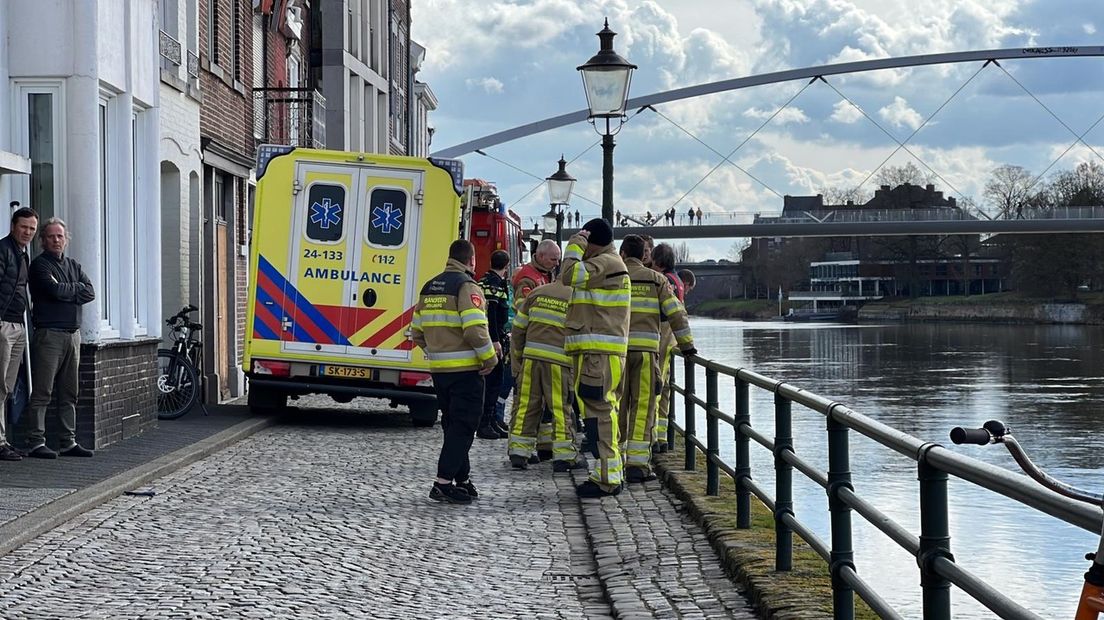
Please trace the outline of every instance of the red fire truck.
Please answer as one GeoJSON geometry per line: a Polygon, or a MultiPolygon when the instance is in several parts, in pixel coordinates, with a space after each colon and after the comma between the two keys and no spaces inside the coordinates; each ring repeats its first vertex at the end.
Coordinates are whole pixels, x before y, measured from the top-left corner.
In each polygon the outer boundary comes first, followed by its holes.
{"type": "Polygon", "coordinates": [[[528,249],[525,235],[520,218],[514,211],[507,209],[500,199],[493,183],[480,179],[465,179],[464,184],[463,206],[464,230],[463,236],[471,241],[475,247],[476,265],[476,275],[480,278],[490,267],[490,255],[497,250],[506,250],[510,255],[510,274],[526,262],[528,249]]]}

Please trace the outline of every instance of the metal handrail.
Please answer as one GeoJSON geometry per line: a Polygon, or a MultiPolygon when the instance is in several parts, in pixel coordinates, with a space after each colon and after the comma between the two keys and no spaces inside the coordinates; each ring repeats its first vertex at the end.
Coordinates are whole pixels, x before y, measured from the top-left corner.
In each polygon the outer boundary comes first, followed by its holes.
{"type": "Polygon", "coordinates": [[[863,415],[838,402],[744,368],[734,368],[705,358],[673,354],[683,360],[683,384],[676,383],[675,363],[670,364],[668,444],[675,445],[677,429],[683,432],[686,470],[696,470],[698,450],[705,455],[707,494],[718,495],[721,471],[735,481],[737,528],[750,528],[750,497],[754,495],[774,514],[776,535],[776,569],[786,571],[792,567],[792,540],[795,533],[828,562],[832,578],[834,618],[853,619],[855,593],[882,617],[901,617],[855,571],[851,524],[853,511],[918,560],[926,618],[951,618],[950,584],[956,586],[1002,618],[1034,619],[1038,616],[954,562],[950,549],[947,486],[949,474],[1091,532],[1099,534],[1104,513],[1099,507],[1080,503],[1040,486],[1015,473],[954,452],[915,437],[863,415]],[[848,442],[851,430],[916,462],[920,489],[921,531],[918,537],[857,494],[852,484],[848,442]],[[827,489],[833,546],[828,545],[797,518],[793,511],[792,471],[796,471],[827,489]],[[791,424],[793,403],[824,416],[828,425],[828,471],[823,471],[799,457],[793,447],[791,424]],[[749,392],[751,387],[771,392],[775,399],[775,435],[773,440],[751,426],[749,392]],[[751,474],[750,447],[753,441],[772,453],[776,471],[774,496],[754,481],[751,474]],[[720,420],[734,428],[736,439],[736,463],[730,466],[718,454],[720,420]],[[718,376],[734,378],[737,411],[732,415],[718,409],[718,376]],[[705,411],[708,435],[703,443],[697,432],[696,408],[705,411]],[[702,400],[695,388],[697,367],[705,368],[706,398],[702,400]],[[677,425],[676,394],[683,395],[683,425],[677,425]]]}

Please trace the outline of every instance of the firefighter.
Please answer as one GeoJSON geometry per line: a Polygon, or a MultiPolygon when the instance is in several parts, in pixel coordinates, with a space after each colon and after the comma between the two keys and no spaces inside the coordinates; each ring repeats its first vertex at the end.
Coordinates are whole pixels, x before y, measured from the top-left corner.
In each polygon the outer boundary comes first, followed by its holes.
{"type": "MultiPolygon", "coordinates": [[[[675,345],[675,340],[670,324],[664,320],[661,324],[660,359],[660,371],[661,383],[654,436],[655,442],[652,449],[656,452],[667,452],[669,448],[667,440],[670,394],[667,388],[671,362],[671,353],[675,345]]],[[[652,251],[652,268],[663,275],[667,279],[680,302],[685,303],[685,291],[684,284],[674,270],[676,262],[674,250],[670,245],[663,242],[652,251]]]]}
{"type": "Polygon", "coordinates": [[[537,432],[545,410],[552,411],[551,435],[554,473],[584,468],[588,465],[576,450],[574,417],[571,412],[573,393],[571,361],[564,349],[566,316],[572,289],[556,281],[533,289],[515,316],[511,336],[511,357],[512,373],[517,379],[515,402],[517,409],[512,421],[508,450],[510,464],[516,469],[526,469],[537,447],[537,432]]]}
{"type": "Polygon", "coordinates": [[[636,235],[627,235],[622,242],[620,254],[626,265],[631,282],[631,314],[624,384],[619,417],[625,468],[625,481],[633,483],[656,479],[650,468],[651,449],[654,437],[658,387],[662,385],[659,360],[661,321],[669,322],[681,351],[690,354],[695,353],[686,313],[666,278],[642,264],[647,252],[646,240],[636,235]]]}
{"type": "MultiPolygon", "coordinates": [[[[559,245],[551,239],[545,239],[538,244],[533,253],[533,260],[517,271],[512,279],[514,303],[515,310],[520,309],[525,299],[532,290],[554,280],[554,272],[559,265],[561,257],[561,251],[559,245]]],[[[551,433],[552,433],[552,419],[550,411],[546,411],[539,428],[538,452],[532,456],[531,463],[535,464],[553,457],[551,433]]],[[[511,429],[518,410],[518,399],[515,397],[511,411],[511,429]]],[[[503,407],[506,402],[502,399],[503,407]]]]}
{"type": "Polygon", "coordinates": [[[509,253],[503,250],[496,250],[490,256],[490,269],[478,280],[486,301],[486,312],[490,337],[500,360],[493,371],[486,376],[482,415],[476,436],[482,439],[498,439],[508,437],[508,432],[505,426],[500,426],[495,410],[502,385],[510,343],[507,325],[508,320],[509,290],[505,276],[510,260],[509,253]]]}
{"type": "Polygon", "coordinates": [[[599,461],[587,480],[576,488],[579,497],[602,497],[620,493],[623,480],[617,416],[628,339],[630,306],[630,283],[625,264],[612,247],[613,232],[609,223],[601,219],[592,219],[569,240],[562,267],[561,281],[573,288],[567,315],[565,349],[573,360],[576,401],[585,425],[588,448],[599,461]]]}
{"type": "Polygon", "coordinates": [[[444,438],[437,466],[437,477],[428,495],[433,500],[467,505],[479,495],[470,479],[469,453],[483,408],[484,377],[495,368],[498,358],[488,332],[484,298],[474,279],[474,247],[468,240],[458,240],[451,243],[445,271],[429,281],[422,287],[411,325],[413,342],[425,351],[442,416],[444,438]]]}

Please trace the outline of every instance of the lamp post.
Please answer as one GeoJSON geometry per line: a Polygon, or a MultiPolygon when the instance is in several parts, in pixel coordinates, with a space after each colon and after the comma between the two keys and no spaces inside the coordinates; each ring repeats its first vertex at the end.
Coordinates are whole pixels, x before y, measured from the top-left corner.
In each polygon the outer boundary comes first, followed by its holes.
{"type": "Polygon", "coordinates": [[[559,246],[562,242],[563,207],[569,203],[571,195],[576,179],[566,172],[566,162],[562,154],[558,164],[558,171],[546,178],[548,189],[550,208],[549,212],[544,216],[545,230],[555,229],[555,240],[559,246]]]}
{"type": "Polygon", "coordinates": [[[609,27],[607,18],[603,30],[596,34],[600,40],[600,51],[577,69],[581,74],[589,109],[589,119],[596,131],[602,135],[603,159],[603,186],[602,217],[614,226],[613,187],[613,150],[615,145],[613,137],[622,127],[632,72],[637,67],[616,53],[613,48],[613,38],[617,35],[609,27]],[[597,124],[597,119],[604,119],[604,130],[597,124]],[[612,119],[617,119],[616,126],[612,123],[612,119]]]}

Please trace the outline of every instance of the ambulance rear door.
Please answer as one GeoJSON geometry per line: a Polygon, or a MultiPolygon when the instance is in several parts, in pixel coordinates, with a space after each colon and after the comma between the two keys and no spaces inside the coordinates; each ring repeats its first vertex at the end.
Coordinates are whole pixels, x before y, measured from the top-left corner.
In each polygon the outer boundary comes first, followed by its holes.
{"type": "MultiPolygon", "coordinates": [[[[424,172],[416,169],[372,167],[361,172],[358,201],[362,205],[356,221],[355,237],[357,241],[353,263],[357,275],[350,298],[350,306],[360,312],[369,311],[376,315],[369,322],[357,323],[355,331],[350,331],[348,351],[351,357],[392,362],[410,362],[413,343],[407,337],[420,285],[417,280],[421,226],[434,224],[422,221],[424,172]]],[[[453,222],[439,222],[440,226],[455,226],[453,222]]]]}
{"type": "Polygon", "coordinates": [[[358,244],[356,229],[362,171],[356,166],[299,161],[295,171],[293,210],[291,215],[289,253],[285,274],[280,274],[276,267],[263,261],[259,269],[259,285],[267,279],[277,281],[283,277],[281,306],[283,310],[281,338],[283,350],[289,352],[344,355],[348,350],[351,322],[356,318],[350,315],[348,301],[356,291],[351,270],[358,244]]]}

